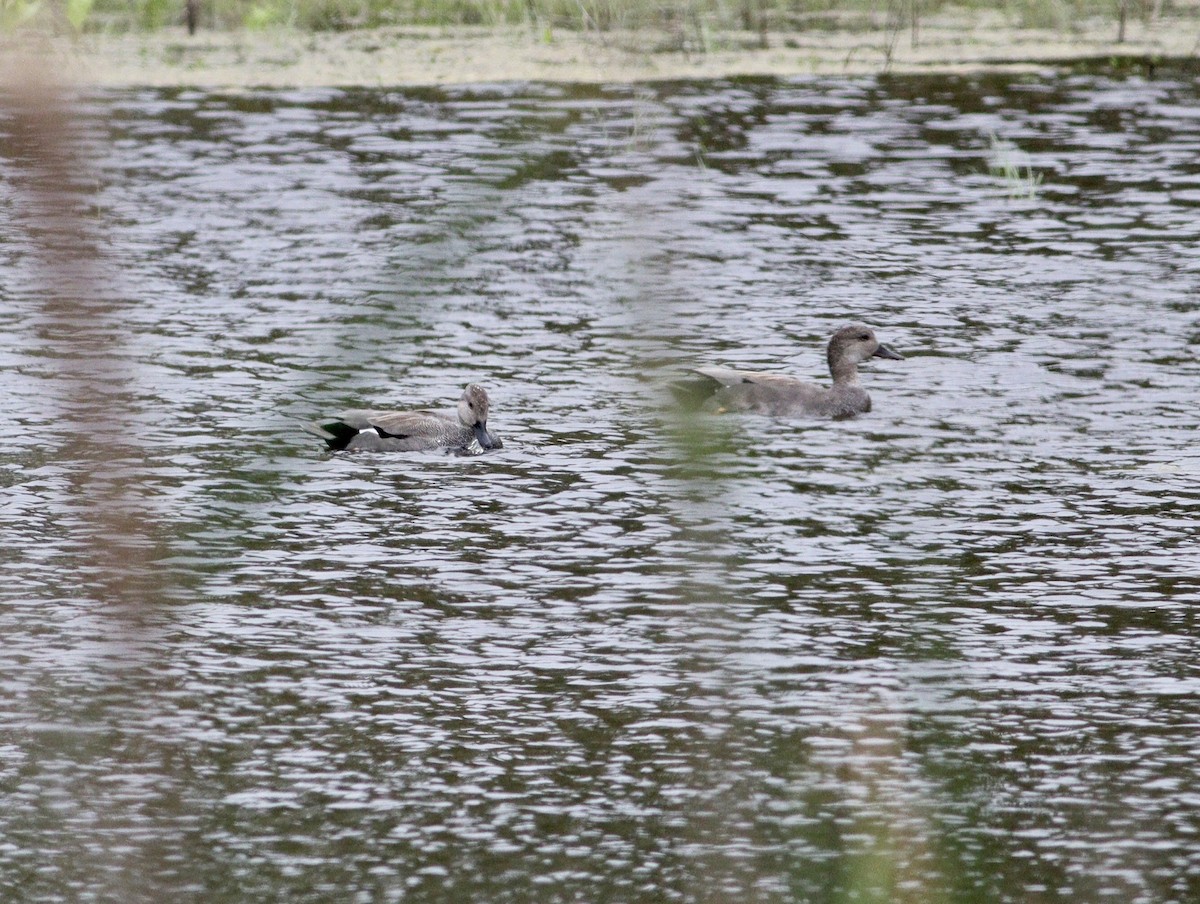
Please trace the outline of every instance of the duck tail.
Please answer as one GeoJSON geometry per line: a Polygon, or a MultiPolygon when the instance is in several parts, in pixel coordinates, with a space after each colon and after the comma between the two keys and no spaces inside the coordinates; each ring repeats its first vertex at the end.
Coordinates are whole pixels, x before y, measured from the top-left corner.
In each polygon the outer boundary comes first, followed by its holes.
{"type": "Polygon", "coordinates": [[[335,420],[311,422],[302,425],[304,430],[323,439],[331,450],[336,451],[344,450],[353,438],[358,434],[359,430],[341,421],[335,420]]]}
{"type": "Polygon", "coordinates": [[[673,381],[669,386],[671,392],[678,404],[687,410],[699,410],[721,387],[720,383],[708,377],[701,375],[695,375],[688,378],[683,378],[673,381]]]}

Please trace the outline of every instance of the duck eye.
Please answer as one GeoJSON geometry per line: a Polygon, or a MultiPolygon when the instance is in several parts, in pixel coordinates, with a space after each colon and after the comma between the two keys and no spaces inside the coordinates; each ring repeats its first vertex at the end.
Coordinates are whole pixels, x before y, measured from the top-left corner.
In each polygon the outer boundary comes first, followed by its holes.
{"type": "Polygon", "coordinates": [[[865,342],[870,340],[870,334],[864,333],[858,336],[859,341],[865,342]]]}

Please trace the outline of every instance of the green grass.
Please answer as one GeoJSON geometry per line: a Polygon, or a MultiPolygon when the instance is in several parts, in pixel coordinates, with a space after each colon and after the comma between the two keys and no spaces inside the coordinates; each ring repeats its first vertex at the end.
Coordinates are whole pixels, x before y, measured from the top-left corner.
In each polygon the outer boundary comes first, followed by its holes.
{"type": "Polygon", "coordinates": [[[1034,173],[1028,155],[1011,142],[1000,139],[993,133],[989,133],[990,150],[988,167],[992,176],[1003,181],[1011,198],[1033,199],[1041,185],[1043,177],[1041,173],[1034,173]]]}
{"type": "MultiPolygon", "coordinates": [[[[952,8],[1000,11],[1016,26],[1066,29],[1082,18],[1103,17],[1116,22],[1120,0],[924,0],[201,0],[201,26],[210,29],[258,28],[281,25],[316,31],[392,25],[427,26],[478,26],[529,25],[544,32],[554,28],[603,32],[624,29],[702,32],[715,31],[787,32],[909,25],[914,20],[952,8]]],[[[11,26],[39,12],[51,15],[65,3],[71,27],[105,30],[153,29],[182,21],[183,0],[0,0],[0,21],[11,26]]],[[[1130,16],[1150,16],[1155,0],[1126,0],[1130,16]]],[[[1172,12],[1172,0],[1164,0],[1160,11],[1172,12]]]]}

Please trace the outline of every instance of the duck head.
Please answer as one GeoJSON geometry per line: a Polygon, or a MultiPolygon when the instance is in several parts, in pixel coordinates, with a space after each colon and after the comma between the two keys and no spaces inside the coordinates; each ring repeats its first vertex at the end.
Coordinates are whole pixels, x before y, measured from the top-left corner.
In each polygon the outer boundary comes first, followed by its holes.
{"type": "Polygon", "coordinates": [[[487,420],[489,412],[489,400],[486,392],[480,385],[472,383],[466,387],[458,403],[457,412],[460,422],[471,431],[482,449],[486,451],[497,447],[497,442],[487,430],[487,420]]]}
{"type": "Polygon", "coordinates": [[[827,354],[830,371],[834,378],[853,379],[856,373],[857,365],[873,357],[895,360],[903,360],[902,356],[887,346],[879,342],[871,328],[861,324],[851,324],[836,331],[828,343],[827,354]]]}

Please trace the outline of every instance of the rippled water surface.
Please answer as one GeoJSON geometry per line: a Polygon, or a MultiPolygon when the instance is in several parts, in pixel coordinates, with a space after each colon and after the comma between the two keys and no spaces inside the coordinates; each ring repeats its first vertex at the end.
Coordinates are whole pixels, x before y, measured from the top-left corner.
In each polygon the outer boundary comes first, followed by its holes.
{"type": "Polygon", "coordinates": [[[0,311],[5,333],[0,382],[10,422],[1,462],[0,899],[27,901],[638,901],[1186,902],[1200,900],[1200,457],[1196,444],[1200,295],[1200,98],[1196,81],[1043,74],[1037,77],[728,82],[597,89],[525,85],[435,91],[115,92],[83,98],[62,123],[8,111],[0,120],[0,311]],[[679,415],[662,386],[691,364],[720,363],[824,377],[823,341],[846,320],[868,321],[906,359],[865,365],[873,412],[834,423],[679,415]],[[504,449],[481,456],[329,454],[299,424],[342,407],[451,405],[469,380],[485,384],[504,449]]]}

